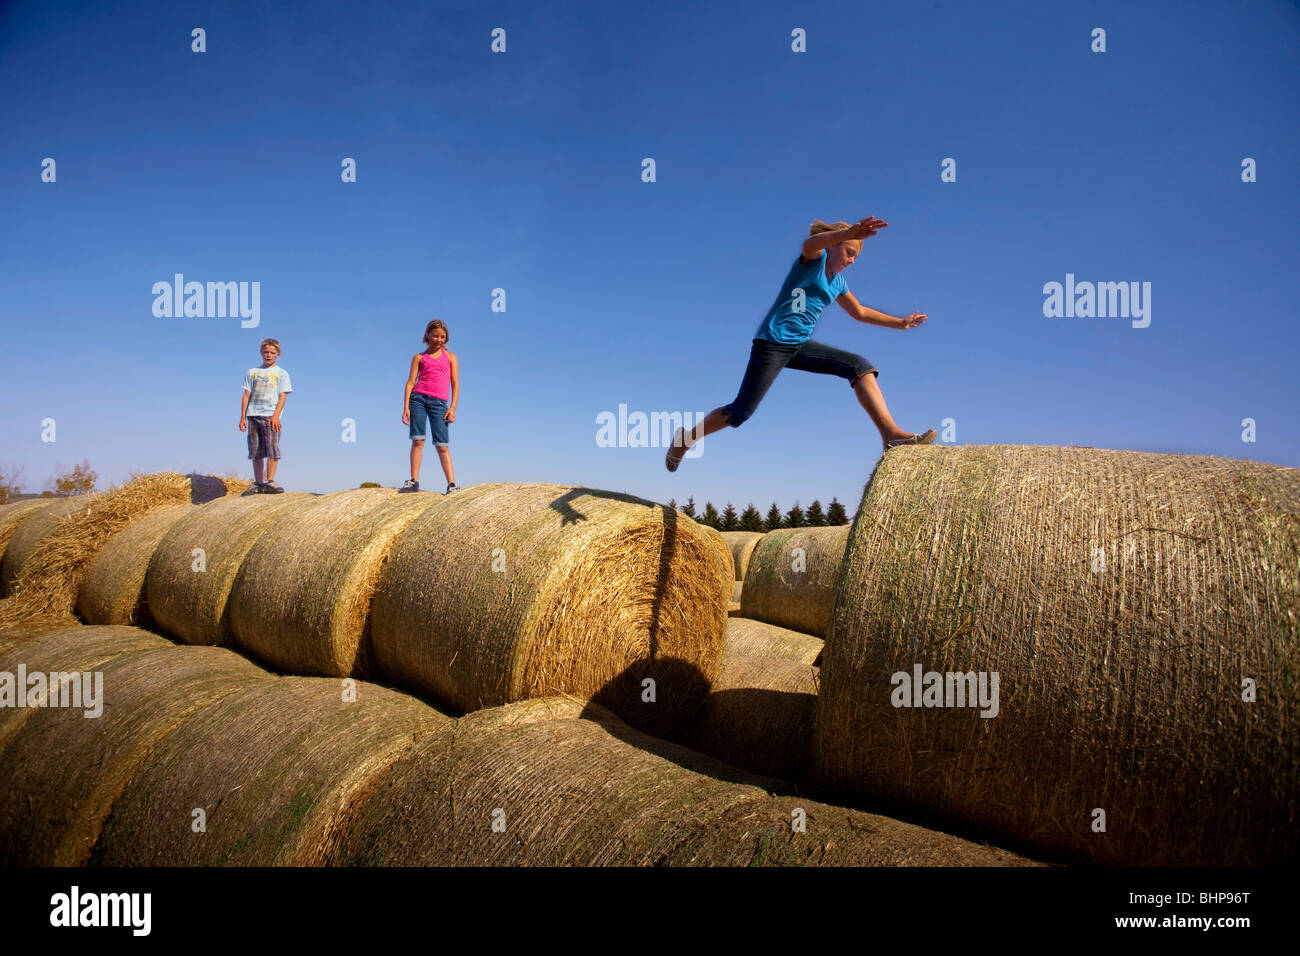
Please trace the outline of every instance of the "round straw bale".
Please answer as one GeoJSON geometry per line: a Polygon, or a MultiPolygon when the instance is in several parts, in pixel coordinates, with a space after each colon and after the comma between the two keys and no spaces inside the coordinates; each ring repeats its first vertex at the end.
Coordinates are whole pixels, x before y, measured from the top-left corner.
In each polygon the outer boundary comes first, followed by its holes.
{"type": "Polygon", "coordinates": [[[22,688],[18,679],[19,674],[54,673],[73,671],[93,671],[105,662],[124,654],[171,646],[164,638],[132,627],[90,627],[75,625],[32,636],[22,634],[20,640],[0,647],[0,755],[7,741],[40,708],[18,707],[19,695],[25,704],[31,692],[40,689],[33,682],[22,688]]]}
{"type": "MultiPolygon", "coordinates": [[[[75,675],[61,695],[73,705],[41,710],[8,740],[0,768],[0,866],[85,866],[114,801],[160,743],[207,706],[255,683],[274,684],[274,679],[243,657],[221,648],[169,646],[123,654],[97,666],[93,706],[87,706],[87,669],[75,675]]],[[[191,839],[201,843],[200,836],[190,832],[191,839]]],[[[205,759],[198,751],[190,759],[205,759]]]]}
{"type": "Polygon", "coordinates": [[[450,709],[463,712],[506,702],[559,693],[600,701],[642,727],[672,726],[700,708],[720,665],[730,573],[724,568],[721,538],[671,509],[621,494],[551,485],[491,484],[467,488],[425,510],[394,542],[388,566],[373,603],[372,636],[378,667],[393,683],[423,691],[450,709]]]}
{"type": "Polygon", "coordinates": [[[370,675],[373,670],[368,635],[370,604],[392,541],[420,513],[439,500],[429,495],[405,495],[390,489],[363,489],[340,492],[315,499],[282,515],[249,551],[234,582],[230,599],[230,622],[236,643],[272,667],[288,673],[329,676],[370,675]]]}
{"type": "Polygon", "coordinates": [[[936,447],[894,449],[877,465],[855,523],[825,655],[814,739],[818,772],[841,793],[872,794],[1070,860],[1128,865],[1254,865],[1293,860],[1300,759],[1298,627],[1300,611],[1300,471],[1245,461],[1074,448],[936,447]],[[970,705],[983,680],[983,701],[970,705]]]}
{"type": "Polygon", "coordinates": [[[192,510],[192,505],[178,504],[158,508],[133,521],[109,539],[87,566],[78,596],[78,611],[88,623],[133,625],[149,620],[144,593],[145,574],[155,548],[170,527],[192,510]]]}
{"type": "Polygon", "coordinates": [[[372,684],[347,680],[293,677],[263,680],[197,713],[153,751],[116,802],[92,861],[104,865],[315,865],[328,861],[338,834],[346,829],[357,804],[399,755],[426,734],[453,721],[419,700],[372,684]],[[206,833],[196,836],[192,830],[195,808],[204,810],[206,833]]]}
{"type": "Polygon", "coordinates": [[[722,532],[723,538],[727,543],[731,553],[733,561],[734,577],[737,582],[744,580],[753,551],[763,536],[761,532],[741,531],[722,532]]]}
{"type": "Polygon", "coordinates": [[[738,580],[734,582],[730,601],[733,603],[740,603],[743,585],[743,582],[738,580]]]}
{"type": "Polygon", "coordinates": [[[776,530],[765,534],[752,553],[741,597],[742,616],[819,636],[824,636],[834,600],[837,581],[849,532],[849,525],[776,530]]]}
{"type": "MultiPolygon", "coordinates": [[[[357,813],[354,825],[342,836],[334,862],[355,865],[653,865],[665,862],[692,862],[690,855],[739,858],[755,826],[740,827],[744,808],[751,808],[765,821],[783,816],[788,831],[792,815],[785,802],[774,802],[761,780],[689,750],[637,732],[599,706],[571,701],[549,704],[531,701],[476,712],[415,744],[399,758],[357,813]]],[[[810,829],[793,848],[772,849],[761,862],[892,862],[923,858],[926,847],[951,845],[948,856],[936,851],[926,862],[984,863],[1015,861],[927,831],[808,802],[810,829]],[[831,852],[827,830],[850,844],[831,852]],[[831,818],[834,812],[848,814],[849,826],[831,818]]]]}
{"type": "Polygon", "coordinates": [[[795,661],[727,654],[705,707],[676,739],[692,749],[754,773],[791,781],[802,780],[811,744],[812,724],[817,692],[817,669],[795,661]]]}
{"type": "Polygon", "coordinates": [[[228,602],[232,584],[247,553],[263,533],[272,528],[286,510],[313,500],[313,495],[291,494],[224,497],[197,507],[170,528],[154,550],[145,578],[145,591],[151,617],[162,631],[187,644],[222,645],[231,643],[228,602]]]}
{"type": "Polygon", "coordinates": [[[40,502],[38,507],[20,513],[22,517],[13,529],[4,552],[3,560],[0,564],[0,592],[6,596],[12,593],[18,578],[32,553],[44,538],[56,532],[62,519],[79,510],[84,510],[93,499],[95,495],[80,495],[71,497],[62,497],[40,502]]]}
{"type": "Polygon", "coordinates": [[[734,806],[712,822],[710,827],[693,832],[664,860],[665,865],[720,866],[1034,866],[1041,865],[1009,852],[887,817],[789,796],[774,796],[762,801],[734,806]]]}
{"type": "Polygon", "coordinates": [[[818,663],[823,651],[823,640],[814,636],[737,616],[728,620],[724,657],[736,655],[788,660],[811,666],[818,663]]]}
{"type": "MultiPolygon", "coordinates": [[[[0,505],[0,561],[18,524],[39,509],[52,503],[49,499],[29,499],[0,505]]],[[[6,593],[0,589],[0,596],[6,593]]]]}

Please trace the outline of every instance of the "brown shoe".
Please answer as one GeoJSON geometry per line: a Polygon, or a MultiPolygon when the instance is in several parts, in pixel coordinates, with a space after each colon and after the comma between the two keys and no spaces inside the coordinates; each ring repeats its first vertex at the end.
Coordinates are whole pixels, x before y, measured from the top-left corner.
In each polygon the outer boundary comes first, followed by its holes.
{"type": "Polygon", "coordinates": [[[930,429],[925,432],[920,434],[916,434],[904,439],[897,439],[883,442],[883,450],[887,451],[895,447],[910,445],[928,445],[934,443],[938,436],[936,429],[930,429]]]}

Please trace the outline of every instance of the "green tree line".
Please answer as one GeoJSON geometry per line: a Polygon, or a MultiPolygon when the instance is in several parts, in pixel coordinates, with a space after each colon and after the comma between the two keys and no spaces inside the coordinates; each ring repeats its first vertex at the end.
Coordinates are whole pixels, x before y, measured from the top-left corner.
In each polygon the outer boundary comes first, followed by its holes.
{"type": "Polygon", "coordinates": [[[759,512],[751,501],[739,515],[730,501],[721,512],[710,502],[706,502],[703,511],[698,511],[693,496],[683,505],[678,505],[674,499],[669,501],[670,506],[699,522],[720,531],[746,531],[765,532],[781,528],[818,527],[850,524],[850,519],[843,505],[834,497],[824,510],[819,500],[815,500],[805,509],[796,501],[788,512],[783,513],[774,501],[765,516],[759,512]]]}

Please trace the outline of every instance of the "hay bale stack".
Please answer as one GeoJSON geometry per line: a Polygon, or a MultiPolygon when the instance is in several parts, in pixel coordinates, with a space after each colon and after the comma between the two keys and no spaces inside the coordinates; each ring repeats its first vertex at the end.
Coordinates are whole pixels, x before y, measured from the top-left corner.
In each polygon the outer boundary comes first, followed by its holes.
{"type": "Polygon", "coordinates": [[[223,497],[196,508],[170,528],[153,552],[146,575],[145,591],[151,617],[160,629],[183,643],[203,645],[228,645],[234,641],[229,624],[228,602],[231,588],[246,555],[262,534],[270,529],[287,509],[304,506],[313,496],[289,493],[272,496],[223,497]]]}
{"type": "Polygon", "coordinates": [[[1300,471],[1244,461],[1071,448],[934,447],[891,450],[871,478],[855,523],[823,665],[815,738],[819,774],[842,791],[904,803],[1068,859],[1114,864],[1251,865],[1293,861],[1300,746],[1297,623],[1300,617],[1300,471]],[[906,691],[920,668],[922,691],[950,673],[986,676],[986,699],[992,699],[991,673],[999,674],[997,715],[982,719],[980,707],[928,707],[906,691]],[[1093,830],[1097,810],[1105,811],[1105,832],[1093,830]],[[1246,683],[1259,689],[1255,702],[1243,701],[1246,683]]]}
{"type": "MultiPolygon", "coordinates": [[[[653,865],[674,859],[680,847],[708,842],[715,833],[720,852],[733,852],[741,838],[718,826],[744,807],[762,807],[771,800],[763,781],[686,749],[637,732],[599,706],[563,700],[546,702],[532,701],[476,712],[415,744],[394,765],[356,815],[356,824],[341,839],[335,862],[348,865],[653,865]]],[[[842,828],[845,840],[880,844],[880,836],[868,829],[842,828]]],[[[823,839],[816,831],[802,835],[811,841],[823,839]]],[[[954,853],[946,862],[965,862],[954,853]]]]}
{"type": "Polygon", "coordinates": [[[803,780],[808,760],[818,688],[816,668],[795,661],[727,654],[723,659],[723,667],[704,708],[677,739],[687,747],[754,773],[790,781],[803,780]]]}
{"type": "Polygon", "coordinates": [[[16,511],[15,515],[18,519],[10,534],[0,566],[0,595],[9,596],[14,592],[19,576],[36,548],[42,540],[56,532],[62,519],[79,510],[84,510],[95,495],[81,495],[41,501],[33,508],[16,511]]]}
{"type": "Polygon", "coordinates": [[[763,532],[735,531],[721,533],[728,546],[733,560],[734,580],[739,582],[744,580],[753,551],[763,537],[763,532]]]}
{"type": "MultiPolygon", "coordinates": [[[[0,674],[12,675],[14,683],[7,688],[0,682],[0,755],[7,742],[31,716],[42,712],[37,708],[17,707],[17,699],[7,700],[10,689],[16,694],[20,690],[17,679],[21,667],[27,674],[94,670],[105,662],[125,654],[171,646],[165,639],[133,627],[89,627],[78,625],[38,634],[20,631],[5,631],[11,640],[0,648],[0,674]]],[[[28,684],[28,692],[38,689],[36,684],[28,684]]]]}
{"type": "Polygon", "coordinates": [[[365,489],[340,492],[313,500],[280,516],[250,549],[233,584],[230,600],[230,625],[237,644],[274,668],[289,673],[328,676],[370,676],[373,671],[368,635],[370,604],[393,539],[438,499],[428,495],[402,495],[390,489],[365,489]]]}
{"type": "Polygon", "coordinates": [[[743,656],[787,660],[810,666],[817,665],[823,652],[823,640],[814,636],[741,617],[728,620],[724,657],[743,656]]]}
{"type": "MultiPolygon", "coordinates": [[[[254,684],[274,684],[271,677],[241,656],[222,649],[168,646],[115,656],[94,669],[102,674],[101,715],[87,720],[84,709],[48,708],[31,717],[7,742],[0,765],[0,866],[85,866],[116,799],[156,748],[207,706],[254,684]]],[[[210,756],[196,751],[190,759],[202,760],[210,756]]],[[[198,843],[203,836],[189,831],[190,838],[198,843]]]]}
{"type": "Polygon", "coordinates": [[[322,678],[268,678],[200,711],[156,748],[116,801],[92,860],[101,865],[316,865],[329,859],[337,835],[346,828],[356,805],[401,753],[431,731],[451,723],[450,719],[414,698],[371,684],[322,678]],[[204,809],[206,832],[196,835],[192,830],[195,808],[204,809]],[[349,685],[355,686],[355,699],[346,702],[343,691],[349,685]]]}
{"type": "Polygon", "coordinates": [[[130,523],[110,539],[88,565],[77,598],[78,611],[88,623],[98,625],[133,625],[150,622],[144,591],[145,575],[154,550],[170,527],[191,511],[192,505],[176,504],[159,508],[130,523]]]}
{"type": "Polygon", "coordinates": [[[373,604],[372,637],[378,667],[393,683],[423,692],[459,713],[557,692],[600,701],[642,727],[671,727],[699,709],[720,666],[730,574],[723,565],[720,534],[706,535],[699,525],[674,510],[625,495],[580,488],[533,484],[478,485],[441,500],[418,517],[394,542],[389,563],[373,604]]]}
{"type": "Polygon", "coordinates": [[[716,819],[709,828],[695,831],[673,851],[663,864],[677,866],[945,866],[1036,866],[1040,864],[995,847],[982,845],[891,818],[790,796],[775,796],[759,802],[735,806],[716,819]],[[796,822],[804,828],[796,833],[796,822]]]}
{"type": "Polygon", "coordinates": [[[849,534],[849,525],[775,530],[764,535],[751,556],[741,598],[741,613],[745,617],[819,636],[825,635],[835,597],[838,576],[849,534]]]}

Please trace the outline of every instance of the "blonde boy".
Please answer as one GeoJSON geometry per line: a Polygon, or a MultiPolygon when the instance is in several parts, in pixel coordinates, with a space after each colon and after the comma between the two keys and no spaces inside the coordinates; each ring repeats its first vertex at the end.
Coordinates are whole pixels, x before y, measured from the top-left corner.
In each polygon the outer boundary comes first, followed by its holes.
{"type": "Polygon", "coordinates": [[[244,378],[239,427],[241,432],[247,431],[249,457],[253,464],[254,484],[252,491],[263,493],[281,493],[285,490],[274,481],[280,456],[279,439],[282,428],[281,417],[291,385],[288,373],[277,365],[281,351],[280,344],[276,339],[267,338],[262,341],[260,348],[263,366],[249,369],[244,378]]]}

